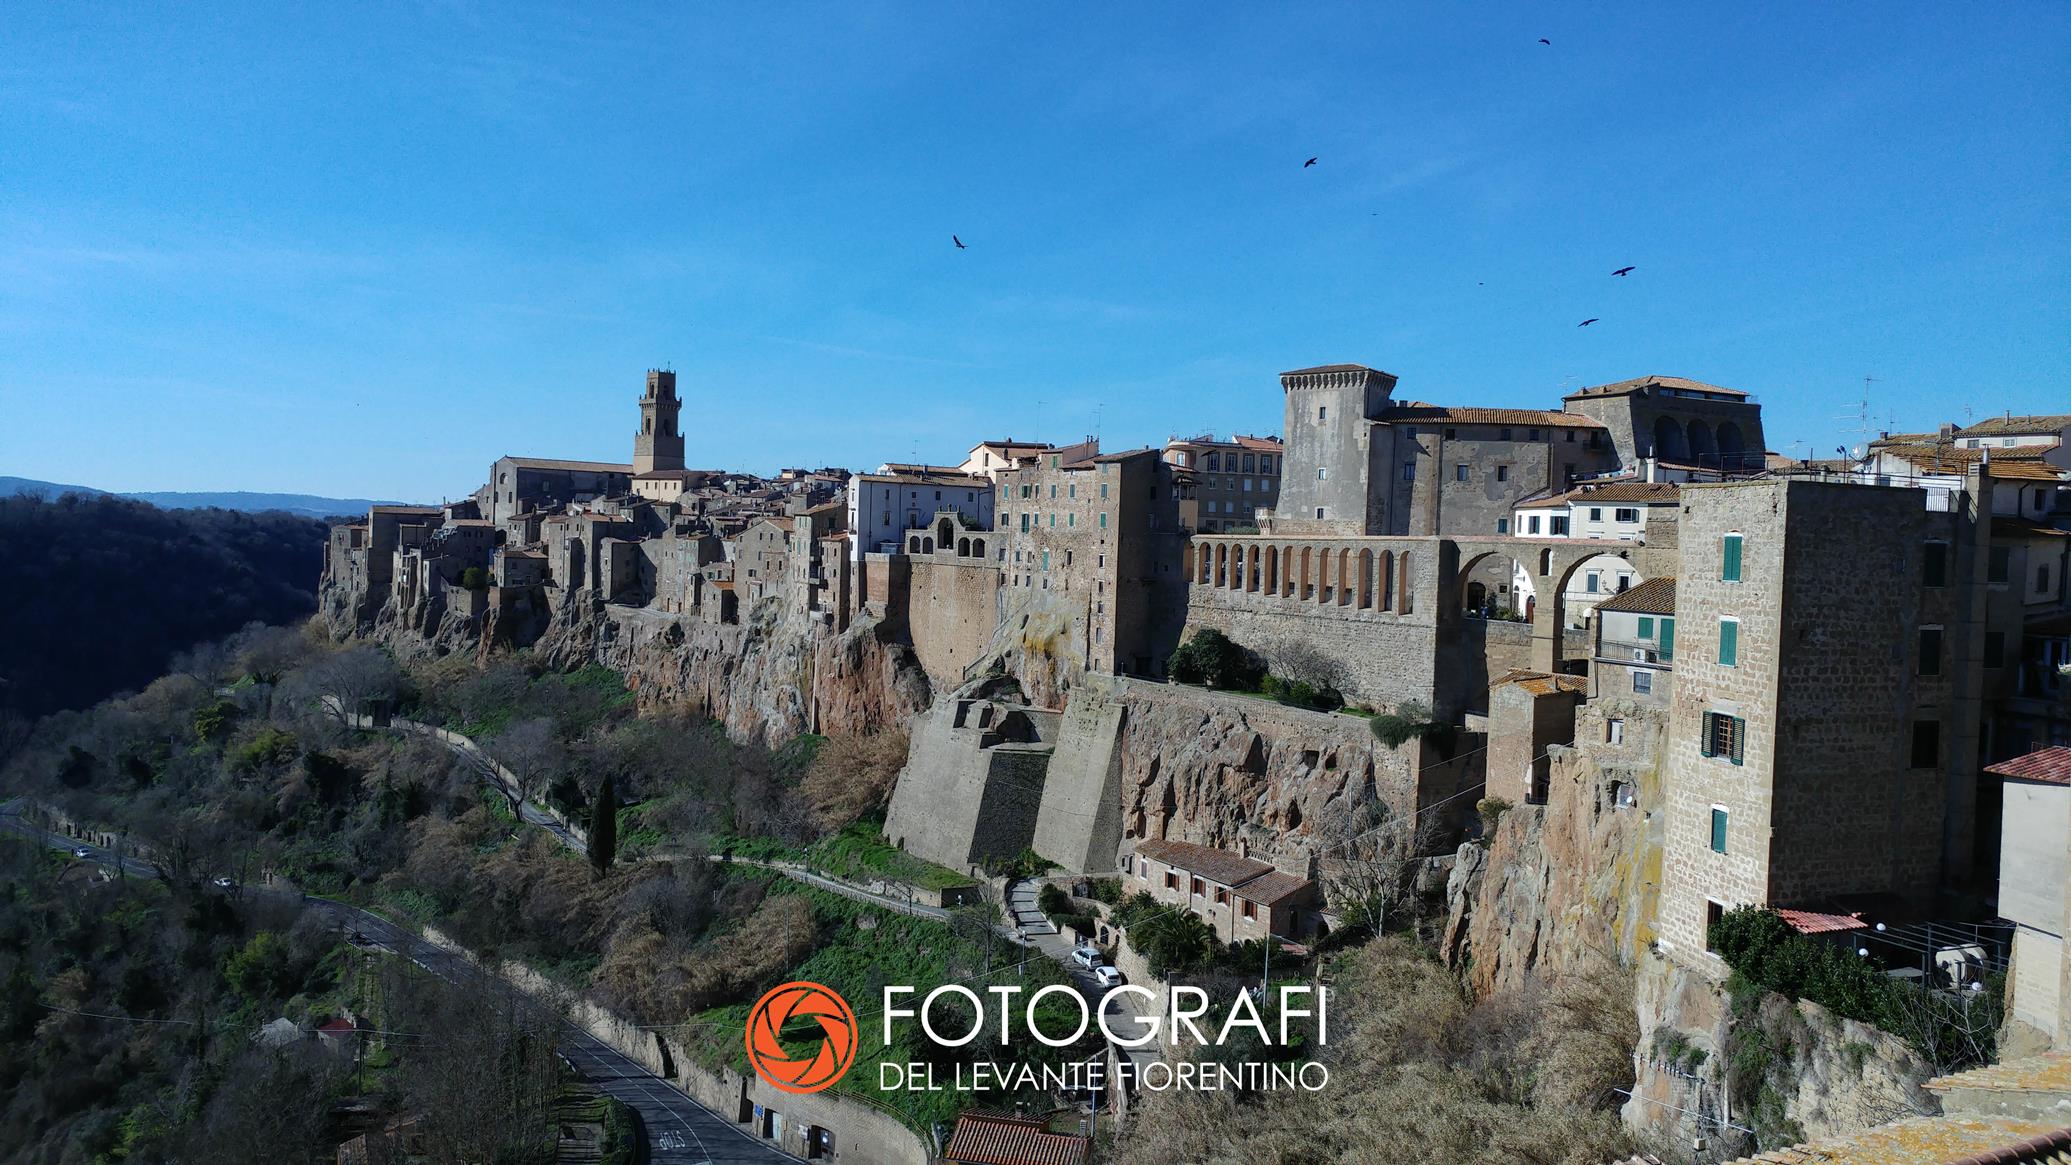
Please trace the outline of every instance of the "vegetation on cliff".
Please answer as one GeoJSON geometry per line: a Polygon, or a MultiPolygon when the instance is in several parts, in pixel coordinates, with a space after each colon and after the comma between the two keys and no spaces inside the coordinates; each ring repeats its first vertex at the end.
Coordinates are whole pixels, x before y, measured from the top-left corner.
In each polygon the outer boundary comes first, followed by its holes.
{"type": "Polygon", "coordinates": [[[277,624],[300,620],[313,610],[327,528],[323,522],[278,512],[254,514],[212,509],[171,511],[111,496],[68,495],[52,502],[30,497],[0,498],[0,592],[9,598],[0,608],[0,712],[31,718],[54,711],[88,706],[115,692],[140,688],[170,669],[178,653],[252,623],[277,624]]]}

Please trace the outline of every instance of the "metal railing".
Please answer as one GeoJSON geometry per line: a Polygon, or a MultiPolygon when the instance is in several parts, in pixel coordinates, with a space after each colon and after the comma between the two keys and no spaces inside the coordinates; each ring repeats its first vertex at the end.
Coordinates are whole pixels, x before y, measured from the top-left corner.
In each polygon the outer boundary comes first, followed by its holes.
{"type": "Polygon", "coordinates": [[[1670,665],[1673,660],[1673,646],[1666,648],[1655,642],[1635,642],[1606,640],[1598,643],[1594,658],[1610,662],[1670,665]]]}

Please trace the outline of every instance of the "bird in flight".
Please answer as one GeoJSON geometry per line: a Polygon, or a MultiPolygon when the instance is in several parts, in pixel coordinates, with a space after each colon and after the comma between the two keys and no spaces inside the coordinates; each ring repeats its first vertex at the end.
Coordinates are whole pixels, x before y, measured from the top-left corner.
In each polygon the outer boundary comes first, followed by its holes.
{"type": "Polygon", "coordinates": [[[1623,277],[1629,275],[1632,271],[1636,270],[1636,266],[1626,266],[1611,272],[1615,276],[1623,277]]]}
{"type": "Polygon", "coordinates": [[[1577,327],[1587,327],[1599,321],[1597,317],[1592,317],[1581,322],[1577,327]]]}
{"type": "Polygon", "coordinates": [[[1303,169],[1317,164],[1319,159],[1316,157],[1312,157],[1303,163],[1303,169]]]}
{"type": "Polygon", "coordinates": [[[1549,46],[1551,43],[1549,39],[1545,38],[1539,38],[1538,43],[1549,46]]]}
{"type": "Polygon", "coordinates": [[[952,237],[952,241],[957,249],[967,249],[966,245],[962,243],[959,237],[953,234],[952,237]]]}

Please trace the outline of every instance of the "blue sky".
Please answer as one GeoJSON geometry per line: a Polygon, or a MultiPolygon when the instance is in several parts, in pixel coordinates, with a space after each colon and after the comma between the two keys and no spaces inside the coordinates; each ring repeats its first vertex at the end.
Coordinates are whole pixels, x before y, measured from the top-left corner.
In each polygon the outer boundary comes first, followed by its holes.
{"type": "Polygon", "coordinates": [[[0,472],[122,489],[264,489],[428,499],[467,492],[501,453],[625,459],[644,368],[666,362],[680,371],[692,463],[746,468],[953,458],[980,437],[1071,439],[1097,428],[1112,449],[1202,430],[1278,432],[1281,369],[1354,360],[1397,373],[1401,398],[1554,408],[1563,389],[1650,373],[1682,374],[1755,392],[1776,450],[1830,452],[1870,375],[1873,412],[1903,428],[1991,413],[2071,410],[2071,7],[2062,4],[1486,5],[673,5],[612,15],[449,3],[274,15],[260,7],[15,5],[0,39],[0,472]]]}

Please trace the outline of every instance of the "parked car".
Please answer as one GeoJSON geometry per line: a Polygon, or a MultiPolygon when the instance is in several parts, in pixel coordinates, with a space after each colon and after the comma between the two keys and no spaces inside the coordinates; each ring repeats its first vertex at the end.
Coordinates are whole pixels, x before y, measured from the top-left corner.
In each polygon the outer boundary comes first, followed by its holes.
{"type": "Polygon", "coordinates": [[[1121,985],[1125,982],[1125,978],[1119,970],[1112,966],[1099,966],[1091,970],[1100,987],[1111,988],[1121,985]]]}
{"type": "Polygon", "coordinates": [[[1079,947],[1071,951],[1070,958],[1081,967],[1090,970],[1100,966],[1104,960],[1102,954],[1098,949],[1090,947],[1079,947]]]}
{"type": "Polygon", "coordinates": [[[93,852],[90,848],[83,846],[79,846],[72,849],[72,856],[77,859],[88,859],[92,857],[93,852]]]}
{"type": "Polygon", "coordinates": [[[213,885],[219,889],[228,890],[234,889],[237,886],[235,880],[229,876],[218,876],[213,879],[213,885]]]}

